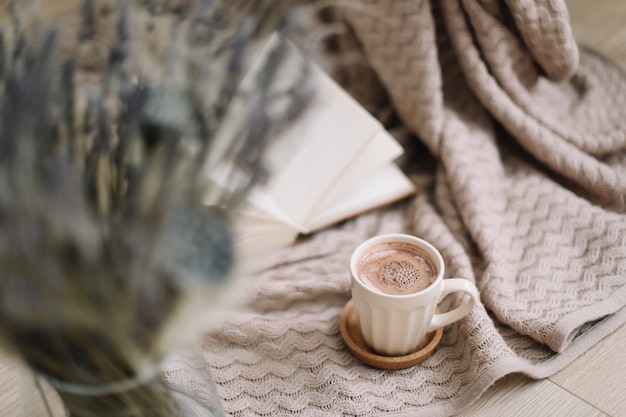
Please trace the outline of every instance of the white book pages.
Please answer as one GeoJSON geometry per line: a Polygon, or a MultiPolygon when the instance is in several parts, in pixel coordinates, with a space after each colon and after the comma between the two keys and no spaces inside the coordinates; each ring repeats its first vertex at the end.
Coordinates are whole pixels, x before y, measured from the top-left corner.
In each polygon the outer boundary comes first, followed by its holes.
{"type": "Polygon", "coordinates": [[[387,164],[370,173],[331,205],[317,213],[308,220],[308,228],[311,232],[316,231],[343,220],[401,199],[415,192],[415,185],[402,172],[395,164],[387,164]]]}
{"type": "MultiPolygon", "coordinates": [[[[348,192],[361,182],[372,172],[379,168],[393,163],[393,161],[403,153],[403,149],[388,132],[384,130],[380,130],[375,135],[345,168],[340,177],[333,183],[329,187],[314,209],[312,214],[304,225],[304,229],[311,230],[319,228],[310,226],[312,222],[311,217],[315,217],[319,218],[319,214],[328,210],[348,192]]],[[[375,196],[378,194],[382,197],[381,190],[373,189],[366,191],[370,193],[372,200],[376,200],[375,196]]],[[[329,220],[329,224],[343,219],[339,218],[335,220],[329,220]]],[[[355,212],[359,212],[359,207],[355,207],[355,212]]],[[[368,207],[360,207],[361,211],[368,207]]]]}

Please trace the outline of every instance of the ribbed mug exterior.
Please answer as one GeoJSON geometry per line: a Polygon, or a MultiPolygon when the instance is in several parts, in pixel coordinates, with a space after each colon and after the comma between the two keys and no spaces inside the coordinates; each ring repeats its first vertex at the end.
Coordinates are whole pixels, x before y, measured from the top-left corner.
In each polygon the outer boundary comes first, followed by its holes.
{"type": "Polygon", "coordinates": [[[409,352],[415,351],[425,334],[425,330],[430,322],[430,315],[426,312],[427,308],[423,307],[413,310],[393,311],[374,306],[362,300],[358,303],[359,321],[362,332],[368,344],[374,351],[386,356],[401,356],[409,352]]]}

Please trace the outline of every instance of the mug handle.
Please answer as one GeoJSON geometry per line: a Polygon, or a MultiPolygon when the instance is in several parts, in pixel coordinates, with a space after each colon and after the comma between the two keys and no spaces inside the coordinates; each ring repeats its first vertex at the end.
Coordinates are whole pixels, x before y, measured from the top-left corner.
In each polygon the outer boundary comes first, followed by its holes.
{"type": "Polygon", "coordinates": [[[466,279],[458,278],[449,278],[443,280],[443,287],[438,302],[440,302],[449,294],[460,291],[471,295],[470,299],[454,309],[448,312],[440,314],[434,314],[427,332],[430,332],[448,325],[461,319],[470,313],[475,305],[480,299],[476,286],[466,279]]]}

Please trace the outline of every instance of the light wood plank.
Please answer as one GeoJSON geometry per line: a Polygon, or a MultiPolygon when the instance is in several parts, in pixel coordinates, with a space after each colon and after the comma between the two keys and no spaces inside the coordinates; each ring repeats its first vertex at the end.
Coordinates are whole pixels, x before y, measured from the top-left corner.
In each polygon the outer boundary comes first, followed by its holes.
{"type": "Polygon", "coordinates": [[[550,378],[555,383],[593,405],[597,408],[614,417],[626,417],[626,324],[596,345],[567,367],[550,378]]]}
{"type": "Polygon", "coordinates": [[[48,413],[45,404],[42,399],[40,391],[35,386],[31,375],[26,372],[22,366],[15,361],[5,352],[0,349],[0,408],[2,417],[64,417],[65,413],[64,408],[59,397],[49,385],[40,380],[40,384],[51,411],[52,415],[48,413]]]}
{"type": "Polygon", "coordinates": [[[12,365],[7,357],[3,353],[0,357],[0,408],[6,417],[19,417],[21,414],[18,394],[19,390],[18,386],[19,382],[17,369],[12,365]]]}
{"type": "Polygon", "coordinates": [[[534,381],[520,374],[505,377],[488,390],[479,400],[461,413],[455,417],[532,417],[555,416],[580,417],[607,417],[607,415],[548,380],[534,381]]]}

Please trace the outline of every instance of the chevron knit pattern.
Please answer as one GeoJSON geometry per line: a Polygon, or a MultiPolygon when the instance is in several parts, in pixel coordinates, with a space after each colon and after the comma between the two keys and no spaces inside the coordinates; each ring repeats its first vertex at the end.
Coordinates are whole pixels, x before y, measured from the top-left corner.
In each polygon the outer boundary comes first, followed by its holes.
{"type": "MultiPolygon", "coordinates": [[[[358,69],[340,80],[370,109],[382,108],[371,93],[371,79],[377,79],[402,123],[422,145],[422,154],[408,158],[407,168],[422,189],[412,201],[361,216],[282,251],[253,282],[253,302],[203,339],[204,357],[210,367],[226,411],[234,416],[453,415],[506,374],[519,371],[537,379],[552,375],[626,320],[626,79],[622,70],[587,50],[579,50],[572,36],[564,1],[498,0],[362,0],[357,7],[335,7],[334,16],[351,27],[341,45],[356,45],[372,64],[376,76],[359,77],[358,69]],[[364,365],[347,352],[338,331],[338,315],[350,296],[348,262],[351,251],[364,239],[385,232],[406,232],[425,238],[440,248],[448,265],[448,275],[464,277],[478,284],[483,302],[467,318],[447,328],[435,353],[419,366],[399,371],[384,371],[364,365]]],[[[184,368],[167,375],[185,386],[184,368]]]]}

